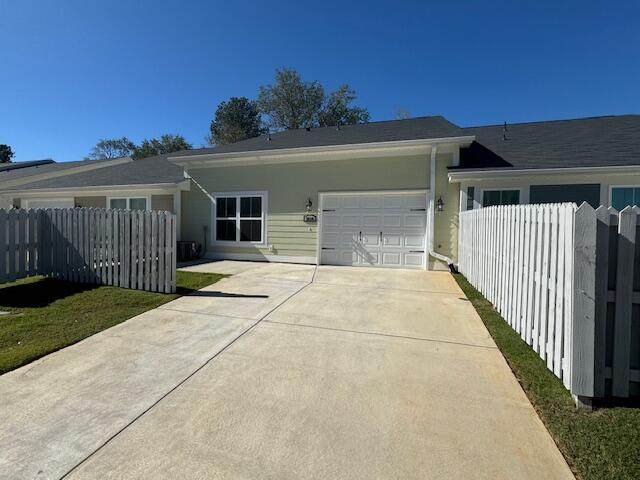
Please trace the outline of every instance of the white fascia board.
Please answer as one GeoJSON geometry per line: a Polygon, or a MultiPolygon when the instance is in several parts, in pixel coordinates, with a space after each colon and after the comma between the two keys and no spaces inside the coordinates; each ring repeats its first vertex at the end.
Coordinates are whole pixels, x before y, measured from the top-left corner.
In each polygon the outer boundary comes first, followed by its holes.
{"type": "Polygon", "coordinates": [[[9,194],[21,197],[25,196],[59,194],[67,194],[86,195],[92,192],[103,194],[115,191],[121,192],[142,191],[148,190],[157,191],[161,194],[166,193],[172,193],[184,183],[184,182],[177,184],[170,183],[160,184],[121,185],[103,186],[72,187],[58,188],[30,189],[0,190],[0,194],[9,194]]]}
{"type": "Polygon", "coordinates": [[[336,160],[346,158],[352,158],[357,155],[364,157],[388,153],[409,155],[416,154],[423,154],[429,151],[433,145],[450,145],[456,148],[465,147],[475,140],[475,136],[464,136],[460,137],[452,137],[425,139],[341,145],[307,147],[212,154],[188,155],[176,157],[167,157],[169,161],[185,167],[210,166],[250,165],[256,163],[262,164],[273,163],[294,163],[309,161],[336,160]]]}
{"type": "Polygon", "coordinates": [[[613,166],[591,167],[564,167],[539,169],[495,170],[473,171],[451,171],[448,173],[449,183],[456,183],[469,180],[493,180],[498,178],[511,177],[542,176],[553,174],[576,174],[583,173],[588,174],[613,175],[625,173],[633,173],[640,174],[640,165],[632,165],[630,166],[613,166]]]}

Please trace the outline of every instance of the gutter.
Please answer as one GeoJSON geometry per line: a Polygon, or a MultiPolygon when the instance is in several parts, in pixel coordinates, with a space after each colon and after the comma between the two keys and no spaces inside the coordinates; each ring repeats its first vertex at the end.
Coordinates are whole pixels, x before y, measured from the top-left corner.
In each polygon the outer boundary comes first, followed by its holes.
{"type": "Polygon", "coordinates": [[[187,166],[191,164],[214,162],[218,160],[238,160],[268,157],[281,157],[291,155],[318,153],[345,152],[357,150],[372,150],[389,148],[414,147],[429,147],[440,144],[469,144],[475,140],[475,136],[461,136],[457,137],[450,137],[379,142],[305,147],[301,147],[221,153],[209,153],[175,156],[167,156],[167,160],[182,166],[187,166]]]}
{"type": "Polygon", "coordinates": [[[508,167],[497,170],[470,170],[448,171],[448,178],[450,183],[457,183],[466,180],[474,180],[493,179],[499,177],[509,177],[515,175],[530,176],[568,173],[566,174],[573,174],[582,173],[587,174],[591,173],[596,174],[608,174],[612,175],[624,173],[640,173],[640,165],[624,165],[620,166],[605,166],[583,167],[566,167],[531,169],[508,169],[508,167]]]}

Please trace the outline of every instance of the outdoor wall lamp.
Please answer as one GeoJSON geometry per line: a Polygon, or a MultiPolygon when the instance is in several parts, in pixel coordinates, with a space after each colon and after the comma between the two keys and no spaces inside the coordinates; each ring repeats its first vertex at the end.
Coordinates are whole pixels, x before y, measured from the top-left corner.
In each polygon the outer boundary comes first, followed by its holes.
{"type": "Polygon", "coordinates": [[[306,204],[306,212],[311,212],[313,204],[311,198],[309,197],[306,204]]]}
{"type": "Polygon", "coordinates": [[[436,209],[438,212],[442,212],[444,209],[444,200],[443,202],[442,197],[439,197],[436,202],[436,209]]]}

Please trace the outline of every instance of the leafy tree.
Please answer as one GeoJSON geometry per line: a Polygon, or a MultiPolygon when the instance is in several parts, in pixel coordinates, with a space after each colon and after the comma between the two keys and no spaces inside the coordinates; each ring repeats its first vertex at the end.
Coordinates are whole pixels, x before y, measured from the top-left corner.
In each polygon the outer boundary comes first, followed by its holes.
{"type": "Polygon", "coordinates": [[[140,145],[136,149],[132,156],[135,161],[143,158],[170,153],[183,150],[188,150],[193,148],[191,144],[190,145],[182,135],[164,134],[158,139],[154,138],[150,139],[144,139],[140,145]]]}
{"type": "Polygon", "coordinates": [[[303,81],[299,73],[293,69],[283,68],[276,70],[275,84],[259,87],[257,103],[261,111],[270,117],[270,126],[279,129],[294,129],[318,125],[318,116],[324,101],[324,88],[317,82],[309,82],[303,81]]]}
{"type": "Polygon", "coordinates": [[[9,145],[4,144],[0,144],[0,163],[10,163],[15,154],[14,153],[9,145]]]}
{"type": "Polygon", "coordinates": [[[245,97],[232,97],[227,101],[221,102],[216,109],[215,116],[210,125],[210,135],[208,138],[209,144],[227,144],[258,136],[264,132],[264,128],[261,125],[261,115],[256,103],[245,97]]]}
{"type": "Polygon", "coordinates": [[[124,157],[133,155],[136,149],[136,145],[126,137],[120,137],[122,138],[106,139],[102,139],[94,146],[89,155],[89,159],[106,159],[124,157]]]}
{"type": "Polygon", "coordinates": [[[347,125],[361,123],[365,123],[369,121],[369,113],[365,108],[359,107],[351,107],[350,103],[356,99],[355,91],[346,84],[344,84],[335,91],[330,93],[326,99],[323,108],[319,113],[318,120],[320,126],[326,126],[347,125]]]}
{"type": "Polygon", "coordinates": [[[288,68],[276,69],[275,85],[260,86],[257,103],[261,111],[269,117],[271,126],[277,129],[294,129],[304,127],[329,126],[369,122],[369,112],[364,108],[350,105],[356,98],[355,91],[346,84],[342,85],[338,89],[327,96],[324,87],[317,81],[309,82],[303,80],[297,71],[288,68]]]}

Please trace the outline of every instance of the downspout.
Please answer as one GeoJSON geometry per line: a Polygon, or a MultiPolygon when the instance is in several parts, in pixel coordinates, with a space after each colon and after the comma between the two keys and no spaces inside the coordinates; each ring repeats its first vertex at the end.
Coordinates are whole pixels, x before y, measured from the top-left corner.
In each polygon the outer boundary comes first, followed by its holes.
{"type": "MultiPolygon", "coordinates": [[[[206,197],[210,200],[212,205],[214,205],[215,201],[213,196],[191,176],[190,175],[185,168],[183,172],[185,178],[191,180],[206,197]]],[[[203,234],[204,236],[202,250],[200,257],[204,256],[206,254],[207,246],[207,227],[205,224],[203,227],[203,234]]]]}
{"type": "Polygon", "coordinates": [[[436,165],[437,145],[433,145],[431,151],[430,173],[429,204],[429,242],[428,255],[441,261],[445,262],[452,271],[455,271],[455,267],[451,258],[435,252],[434,245],[435,219],[435,199],[436,191],[435,193],[436,179],[436,165]]]}

